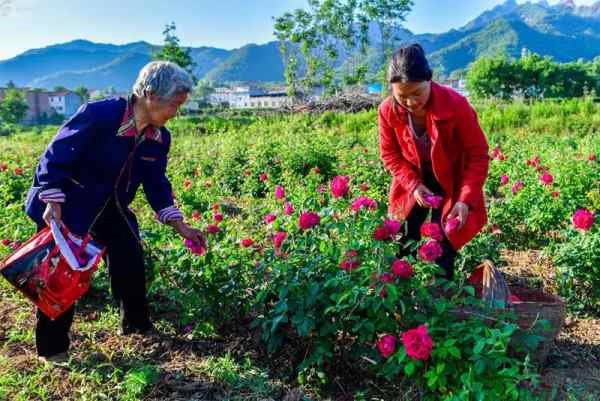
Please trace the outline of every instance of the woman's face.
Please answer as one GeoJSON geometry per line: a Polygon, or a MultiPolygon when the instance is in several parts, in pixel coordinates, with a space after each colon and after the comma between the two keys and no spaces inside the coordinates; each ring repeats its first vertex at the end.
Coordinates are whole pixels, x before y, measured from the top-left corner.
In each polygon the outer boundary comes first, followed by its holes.
{"type": "Polygon", "coordinates": [[[417,114],[423,113],[430,96],[431,88],[431,81],[421,81],[419,82],[395,82],[391,84],[392,90],[392,95],[399,104],[410,112],[410,113],[417,114]]]}
{"type": "Polygon", "coordinates": [[[148,110],[151,122],[150,123],[155,126],[160,127],[165,125],[167,121],[176,116],[180,106],[185,103],[188,97],[188,93],[181,93],[170,99],[165,100],[153,95],[150,95],[147,105],[148,110]]]}

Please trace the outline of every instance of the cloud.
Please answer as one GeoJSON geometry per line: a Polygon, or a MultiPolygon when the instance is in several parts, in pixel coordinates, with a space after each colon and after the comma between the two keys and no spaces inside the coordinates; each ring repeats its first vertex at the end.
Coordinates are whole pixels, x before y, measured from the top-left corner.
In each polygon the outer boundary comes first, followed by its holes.
{"type": "Polygon", "coordinates": [[[11,0],[0,0],[0,16],[6,16],[11,12],[13,7],[12,6],[13,1],[11,0]]]}

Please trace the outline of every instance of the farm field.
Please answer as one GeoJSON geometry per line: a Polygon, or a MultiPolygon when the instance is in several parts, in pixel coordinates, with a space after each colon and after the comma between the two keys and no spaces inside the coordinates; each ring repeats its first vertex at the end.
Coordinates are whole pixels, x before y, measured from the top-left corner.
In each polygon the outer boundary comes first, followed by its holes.
{"type": "MultiPolygon", "coordinates": [[[[386,198],[390,178],[379,160],[376,112],[283,115],[236,112],[178,118],[169,125],[173,138],[168,171],[178,204],[191,222],[207,231],[208,251],[203,256],[191,253],[170,228],[158,224],[141,191],[132,207],[139,219],[146,252],[150,303],[158,334],[150,337],[118,336],[119,313],[110,297],[107,273],[101,266],[92,289],[79,303],[72,333],[71,363],[65,368],[54,368],[38,362],[34,353],[34,309],[2,279],[0,289],[0,400],[431,400],[600,400],[600,161],[600,106],[586,99],[559,102],[478,104],[479,119],[490,144],[490,171],[485,188],[490,225],[459,253],[457,280],[450,283],[435,279],[435,268],[423,250],[418,258],[396,259],[398,223],[387,218],[386,198]],[[542,289],[564,297],[568,310],[566,323],[542,367],[533,362],[543,324],[522,332],[508,313],[487,326],[480,318],[458,319],[452,310],[478,304],[466,278],[484,258],[493,261],[512,283],[542,289]],[[438,298],[439,290],[452,296],[438,298]]],[[[58,127],[38,127],[7,132],[0,140],[0,258],[34,233],[34,225],[23,212],[23,203],[38,158],[58,127]]],[[[429,238],[414,246],[424,249],[429,238]]]]}

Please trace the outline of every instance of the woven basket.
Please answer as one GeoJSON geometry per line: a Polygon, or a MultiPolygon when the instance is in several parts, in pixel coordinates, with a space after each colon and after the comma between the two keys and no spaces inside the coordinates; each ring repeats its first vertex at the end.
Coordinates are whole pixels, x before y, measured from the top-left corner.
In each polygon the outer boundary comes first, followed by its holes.
{"type": "MultiPolygon", "coordinates": [[[[566,310],[564,300],[557,296],[547,293],[542,290],[519,287],[509,287],[500,271],[490,261],[486,260],[477,268],[469,280],[475,287],[477,292],[489,307],[498,309],[498,305],[504,305],[504,310],[514,312],[517,317],[517,324],[520,329],[513,337],[510,344],[512,352],[518,352],[522,350],[529,352],[534,362],[540,364],[544,363],[555,339],[558,335],[564,323],[566,310]],[[521,338],[531,329],[535,329],[535,333],[543,338],[536,349],[527,349],[521,338]],[[547,321],[549,325],[536,325],[543,320],[547,321]]],[[[461,308],[453,311],[454,315],[460,318],[466,319],[472,316],[480,317],[489,324],[499,321],[491,310],[475,310],[471,308],[461,308]]]]}

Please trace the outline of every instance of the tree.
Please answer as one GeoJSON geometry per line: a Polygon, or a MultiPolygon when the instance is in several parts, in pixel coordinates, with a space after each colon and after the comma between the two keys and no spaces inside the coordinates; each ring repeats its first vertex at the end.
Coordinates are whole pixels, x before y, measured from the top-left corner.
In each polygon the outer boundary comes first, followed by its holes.
{"type": "Polygon", "coordinates": [[[486,98],[491,97],[505,99],[520,97],[527,99],[580,97],[596,90],[598,83],[598,67],[597,62],[586,63],[582,61],[569,63],[560,63],[553,61],[549,56],[543,57],[534,53],[526,53],[520,59],[511,61],[502,56],[490,58],[481,58],[471,65],[467,74],[467,88],[473,97],[486,98]]]}
{"type": "Polygon", "coordinates": [[[84,103],[90,99],[90,95],[89,91],[85,86],[81,85],[76,88],[75,88],[74,92],[78,94],[81,98],[84,103]]]}
{"type": "Polygon", "coordinates": [[[17,123],[24,119],[28,109],[28,105],[24,93],[14,88],[9,88],[5,93],[5,97],[0,103],[0,120],[1,120],[7,123],[17,123]]]}
{"type": "Polygon", "coordinates": [[[196,65],[190,54],[190,49],[181,47],[179,38],[175,34],[176,26],[174,22],[166,25],[163,31],[164,40],[164,44],[162,48],[152,56],[153,60],[162,60],[174,62],[190,73],[194,80],[196,80],[193,69],[196,65]]]}
{"type": "Polygon", "coordinates": [[[488,98],[493,97],[503,99],[508,99],[512,97],[515,89],[514,72],[511,62],[505,57],[501,55],[494,57],[487,57],[481,58],[471,64],[466,77],[466,85],[470,95],[476,98],[488,98]]]}
{"type": "Polygon", "coordinates": [[[367,55],[370,49],[369,30],[371,23],[376,23],[380,30],[380,44],[383,59],[379,65],[384,65],[391,52],[391,46],[396,28],[400,26],[412,4],[412,0],[308,0],[308,9],[297,9],[291,12],[287,12],[275,19],[275,35],[280,43],[280,50],[285,63],[285,76],[289,94],[295,96],[301,92],[310,92],[314,87],[323,86],[326,93],[334,92],[341,81],[349,84],[364,83],[370,68],[367,55]],[[340,68],[342,58],[348,61],[340,68]]]}

